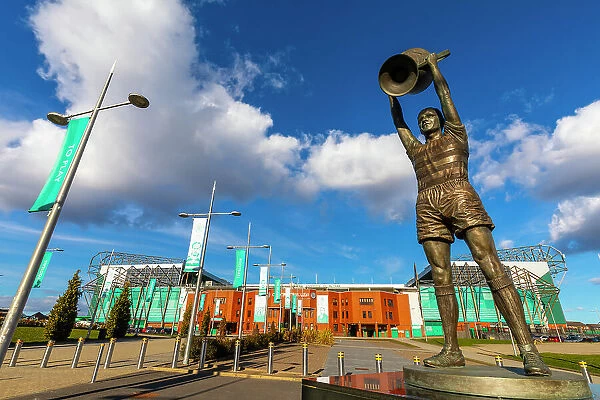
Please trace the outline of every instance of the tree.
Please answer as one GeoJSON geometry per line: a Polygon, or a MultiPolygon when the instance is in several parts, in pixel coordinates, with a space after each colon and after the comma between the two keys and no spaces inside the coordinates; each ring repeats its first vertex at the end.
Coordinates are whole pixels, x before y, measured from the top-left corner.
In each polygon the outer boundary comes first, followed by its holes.
{"type": "Polygon", "coordinates": [[[227,321],[225,317],[223,317],[218,326],[218,336],[222,337],[226,336],[227,332],[227,321]]]}
{"type": "Polygon", "coordinates": [[[182,320],[179,325],[178,330],[178,334],[181,336],[187,336],[189,328],[189,322],[191,315],[191,307],[188,306],[185,311],[183,315],[182,320]]]}
{"type": "Polygon", "coordinates": [[[129,283],[126,282],[121,293],[115,302],[109,313],[106,323],[107,335],[110,338],[121,338],[125,336],[128,330],[131,317],[131,305],[129,283]]]}
{"type": "Polygon", "coordinates": [[[49,315],[45,328],[44,333],[45,338],[49,340],[62,341],[66,340],[70,335],[74,325],[77,315],[78,308],[77,307],[78,301],[81,295],[81,279],[79,276],[80,270],[78,270],[69,281],[66,291],[57,300],[49,315]]]}
{"type": "Polygon", "coordinates": [[[200,330],[200,334],[204,336],[206,336],[208,333],[210,325],[211,315],[211,309],[207,307],[207,311],[204,314],[202,320],[200,330]]]}

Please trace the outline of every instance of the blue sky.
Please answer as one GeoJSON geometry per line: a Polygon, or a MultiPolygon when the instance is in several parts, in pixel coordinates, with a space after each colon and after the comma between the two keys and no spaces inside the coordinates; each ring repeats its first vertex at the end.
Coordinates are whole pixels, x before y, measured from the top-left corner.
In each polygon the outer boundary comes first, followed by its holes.
{"type": "MultiPolygon", "coordinates": [[[[105,104],[122,101],[130,91],[144,93],[152,102],[149,109],[122,108],[100,114],[50,246],[66,249],[54,256],[42,288],[33,290],[25,311],[48,311],[72,274],[80,268],[86,281],[90,259],[102,250],[185,258],[192,221],[176,217],[180,211],[207,212],[213,179],[217,181],[215,211],[240,210],[242,217],[215,216],[211,228],[205,268],[231,281],[235,257],[225,246],[245,244],[248,222],[252,222],[252,245],[271,244],[274,263],[287,262],[286,274],[295,274],[301,282],[405,282],[411,277],[413,262],[421,269],[427,262],[416,240],[414,219],[415,177],[392,124],[386,98],[377,84],[377,71],[388,56],[416,46],[437,52],[449,48],[452,56],[440,63],[471,139],[470,175],[496,225],[494,235],[498,248],[548,243],[566,253],[568,270],[560,295],[568,320],[599,321],[600,249],[600,99],[600,74],[596,74],[599,5],[588,1],[575,7],[561,2],[457,2],[430,2],[427,9],[415,2],[373,1],[286,2],[260,1],[89,1],[10,2],[0,16],[0,48],[5,59],[0,65],[0,305],[8,307],[42,229],[45,215],[27,213],[49,173],[65,132],[44,119],[47,111],[76,112],[92,108],[114,59],[118,62],[105,104]]],[[[421,108],[439,103],[431,87],[425,93],[400,98],[409,125],[417,132],[416,115],[421,108]]],[[[265,263],[268,250],[253,250],[250,263],[265,263]]],[[[467,253],[463,242],[453,245],[453,255],[467,253]]],[[[258,270],[250,270],[249,281],[258,281],[258,270]]]]}

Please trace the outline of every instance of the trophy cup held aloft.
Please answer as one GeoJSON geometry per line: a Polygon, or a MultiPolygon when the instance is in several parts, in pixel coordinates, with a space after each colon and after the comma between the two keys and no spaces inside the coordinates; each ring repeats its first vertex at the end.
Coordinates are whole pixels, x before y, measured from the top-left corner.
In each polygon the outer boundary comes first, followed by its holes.
{"type": "MultiPolygon", "coordinates": [[[[422,92],[432,83],[433,79],[431,72],[426,67],[426,58],[431,52],[421,48],[411,48],[399,54],[392,56],[385,61],[381,67],[379,73],[379,84],[383,92],[391,96],[402,96],[406,94],[416,94],[422,92]]],[[[437,54],[438,61],[450,56],[450,50],[445,50],[437,54]]]]}

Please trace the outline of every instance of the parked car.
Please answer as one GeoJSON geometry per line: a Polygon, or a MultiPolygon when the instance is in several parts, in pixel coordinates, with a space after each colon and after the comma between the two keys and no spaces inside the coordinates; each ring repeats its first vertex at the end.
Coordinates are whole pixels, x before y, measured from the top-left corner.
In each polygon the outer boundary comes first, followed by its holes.
{"type": "Polygon", "coordinates": [[[549,342],[560,342],[560,340],[558,336],[549,336],[547,340],[549,342]]]}
{"type": "Polygon", "coordinates": [[[583,340],[583,338],[579,335],[569,334],[564,340],[564,342],[582,342],[583,340]]]}

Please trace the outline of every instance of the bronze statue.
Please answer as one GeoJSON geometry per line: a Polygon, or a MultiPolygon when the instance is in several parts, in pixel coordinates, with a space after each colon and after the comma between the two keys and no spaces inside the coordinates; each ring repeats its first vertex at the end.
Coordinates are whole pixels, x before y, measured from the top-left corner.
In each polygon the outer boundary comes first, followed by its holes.
{"type": "Polygon", "coordinates": [[[495,303],[507,322],[517,342],[527,375],[550,376],[551,372],[542,360],[533,342],[527,326],[521,300],[512,281],[499,260],[492,235],[494,224],[484,208],[480,198],[468,180],[468,142],[466,130],[461,121],[451,97],[448,85],[438,66],[438,57],[434,52],[426,56],[426,68],[431,73],[442,111],[435,108],[426,108],[418,114],[418,125],[426,140],[424,145],[414,136],[405,122],[400,105],[396,97],[389,95],[392,117],[401,141],[414,168],[418,184],[416,207],[418,241],[422,245],[432,271],[437,302],[442,322],[445,343],[440,353],[424,360],[423,365],[436,368],[465,366],[465,361],[457,340],[458,306],[451,274],[450,247],[456,237],[466,242],[474,259],[481,269],[492,292],[495,303]]]}

